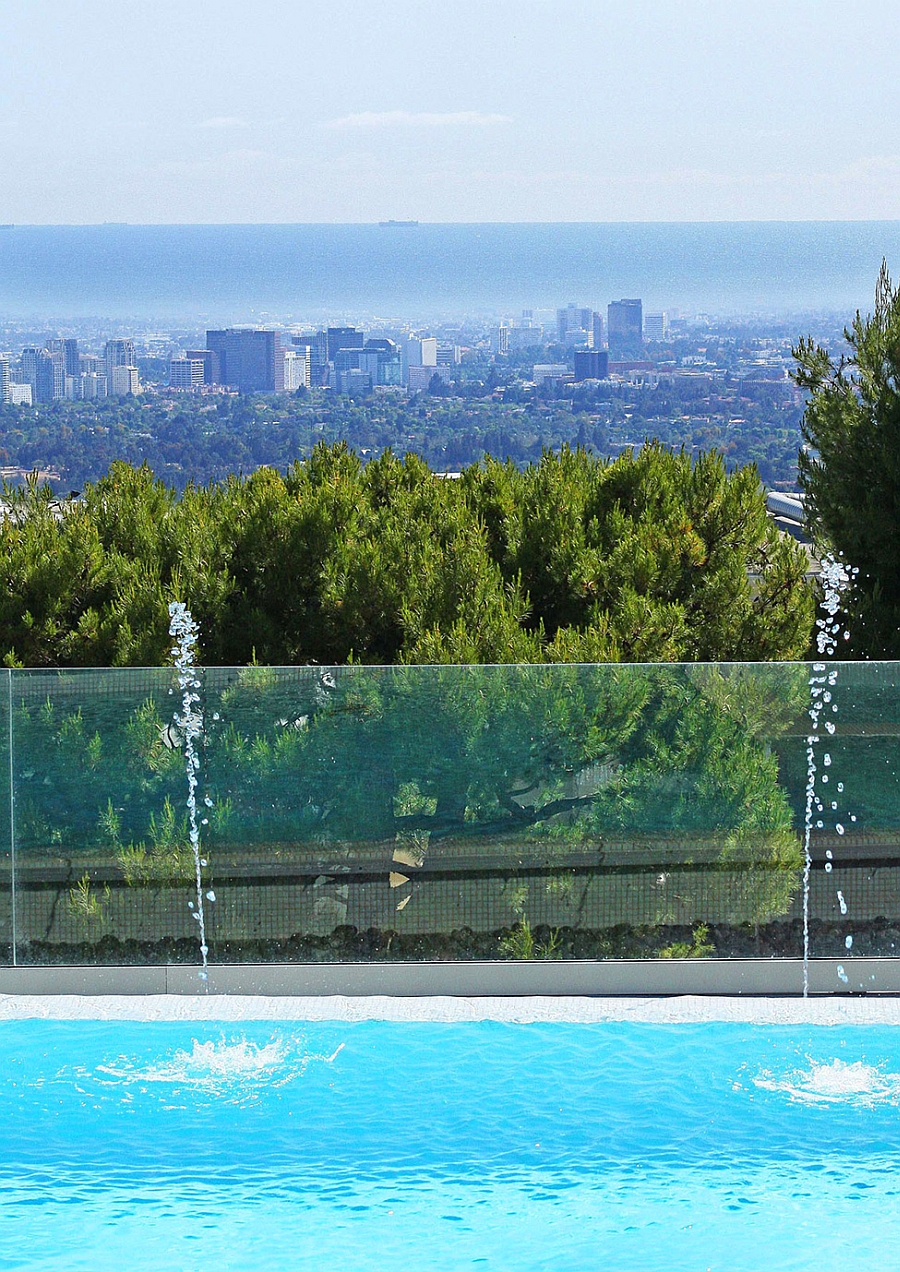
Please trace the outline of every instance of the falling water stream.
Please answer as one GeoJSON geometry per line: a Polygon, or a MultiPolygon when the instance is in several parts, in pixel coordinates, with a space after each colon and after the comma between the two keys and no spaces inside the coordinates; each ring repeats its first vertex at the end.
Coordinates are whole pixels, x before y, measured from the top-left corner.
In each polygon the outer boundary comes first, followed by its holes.
{"type": "MultiPolygon", "coordinates": [[[[844,834],[845,828],[839,819],[839,801],[822,789],[829,783],[832,758],[827,750],[822,756],[822,771],[817,790],[817,748],[823,731],[827,738],[836,734],[836,724],[830,717],[838,713],[833,691],[838,679],[838,666],[817,660],[813,665],[809,680],[810,694],[809,714],[811,725],[806,741],[807,775],[804,826],[803,921],[803,996],[807,998],[809,987],[809,922],[812,830],[824,828],[824,818],[830,813],[835,814],[835,829],[839,836],[844,834]]],[[[819,657],[834,658],[840,638],[849,639],[849,632],[842,629],[838,619],[842,595],[857,573],[857,569],[846,567],[838,558],[828,555],[821,562],[821,577],[824,590],[823,613],[817,620],[816,646],[819,657]]],[[[837,895],[842,915],[846,915],[848,907],[839,889],[837,895]]],[[[826,851],[826,873],[832,872],[832,851],[826,851]]],[[[845,983],[848,979],[843,967],[838,966],[838,975],[845,983]]],[[[843,793],[843,782],[835,782],[836,794],[843,793]]],[[[848,951],[852,946],[852,936],[847,936],[845,944],[848,951]]]]}
{"type": "MultiPolygon", "coordinates": [[[[202,962],[200,979],[208,984],[208,946],[206,936],[202,868],[206,863],[200,854],[200,823],[206,820],[198,817],[197,791],[199,782],[200,755],[198,749],[204,726],[195,661],[197,641],[199,630],[185,603],[173,602],[169,605],[170,623],[169,632],[175,642],[172,650],[181,698],[181,707],[173,719],[182,736],[188,789],[187,800],[189,839],[195,867],[196,901],[187,902],[194,918],[198,923],[199,946],[202,962]]],[[[206,896],[211,902],[216,899],[211,890],[206,896]]],[[[204,802],[211,807],[208,796],[204,802]]]]}

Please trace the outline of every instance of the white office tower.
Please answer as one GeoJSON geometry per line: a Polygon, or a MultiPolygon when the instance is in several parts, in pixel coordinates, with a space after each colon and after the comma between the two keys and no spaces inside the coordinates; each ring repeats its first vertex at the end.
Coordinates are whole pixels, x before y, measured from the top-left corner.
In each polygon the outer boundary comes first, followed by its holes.
{"type": "Polygon", "coordinates": [[[202,359],[194,359],[183,357],[170,359],[170,365],[169,384],[171,388],[182,390],[197,390],[204,384],[204,363],[202,359]]]}
{"type": "Polygon", "coordinates": [[[136,396],[142,392],[137,368],[129,365],[113,365],[109,379],[109,391],[112,396],[126,396],[130,394],[136,396]]]}
{"type": "Polygon", "coordinates": [[[29,406],[33,405],[33,396],[32,385],[29,383],[19,383],[11,382],[9,386],[9,403],[12,405],[29,406]]]}
{"type": "Polygon", "coordinates": [[[665,340],[668,335],[668,315],[665,311],[658,313],[648,313],[644,315],[643,322],[644,336],[646,340],[665,340]]]}
{"type": "Polygon", "coordinates": [[[0,402],[6,404],[10,403],[10,355],[6,353],[0,353],[0,402]]]}
{"type": "Polygon", "coordinates": [[[409,338],[406,347],[406,360],[408,366],[437,366],[437,347],[438,343],[436,338],[409,338]]]}
{"type": "Polygon", "coordinates": [[[311,387],[311,351],[308,346],[293,348],[284,352],[284,392],[291,392],[311,387]]]}
{"type": "MultiPolygon", "coordinates": [[[[420,367],[437,368],[437,339],[409,337],[402,350],[402,359],[404,383],[409,384],[410,377],[409,373],[411,368],[420,367]]],[[[417,382],[421,381],[422,375],[417,375],[417,382]]]]}

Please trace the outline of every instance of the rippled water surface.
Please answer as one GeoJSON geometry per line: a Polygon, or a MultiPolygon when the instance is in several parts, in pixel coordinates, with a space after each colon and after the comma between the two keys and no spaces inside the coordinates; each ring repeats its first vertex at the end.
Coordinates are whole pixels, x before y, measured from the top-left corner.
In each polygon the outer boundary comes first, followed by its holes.
{"type": "Polygon", "coordinates": [[[392,1269],[450,1271],[465,1268],[671,1272],[894,1267],[900,1203],[900,1031],[887,1028],[810,1028],[733,1025],[406,1023],[209,1025],[26,1021],[0,1025],[0,1269],[149,1269],[392,1269]]]}

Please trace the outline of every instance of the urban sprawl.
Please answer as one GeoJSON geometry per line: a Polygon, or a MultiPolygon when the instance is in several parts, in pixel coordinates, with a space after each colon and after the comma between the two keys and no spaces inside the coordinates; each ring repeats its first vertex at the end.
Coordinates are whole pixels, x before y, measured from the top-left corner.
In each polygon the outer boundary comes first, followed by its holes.
{"type": "Polygon", "coordinates": [[[282,318],[253,326],[180,324],[165,330],[119,320],[0,320],[0,421],[0,477],[17,483],[36,471],[61,491],[98,478],[115,458],[149,466],[178,489],[267,465],[283,470],[319,442],[347,441],[365,460],[390,448],[420,453],[435,471],[455,471],[489,454],[523,466],[564,445],[583,445],[609,457],[649,440],[691,453],[718,448],[732,467],[754,462],[766,488],[794,492],[803,396],[791,378],[793,344],[806,333],[839,351],[843,331],[839,319],[816,314],[804,319],[726,318],[645,311],[640,298],[613,301],[602,310],[572,303],[553,310],[523,310],[515,320],[499,315],[435,320],[426,326],[372,314],[320,323],[282,318]]]}

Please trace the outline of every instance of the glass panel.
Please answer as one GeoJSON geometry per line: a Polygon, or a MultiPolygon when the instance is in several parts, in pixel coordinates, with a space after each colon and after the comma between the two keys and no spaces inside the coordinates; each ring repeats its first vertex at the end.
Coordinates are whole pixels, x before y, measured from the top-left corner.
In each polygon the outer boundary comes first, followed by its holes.
{"type": "Polygon", "coordinates": [[[4,670],[0,679],[0,962],[10,963],[12,959],[12,883],[10,801],[9,703],[10,699],[10,671],[4,670]]]}
{"type": "MultiPolygon", "coordinates": [[[[812,955],[895,953],[900,941],[900,799],[895,772],[900,720],[900,665],[832,664],[822,674],[801,663],[736,665],[214,668],[198,673],[205,726],[198,773],[206,921],[211,961],[789,956],[802,954],[802,879],[811,675],[822,701],[811,848],[810,926],[812,955]]],[[[173,670],[12,671],[13,790],[16,824],[18,949],[20,962],[197,962],[199,957],[183,740],[172,719],[180,704],[173,670]]],[[[8,783],[0,778],[1,845],[9,843],[8,783]]],[[[10,942],[9,887],[0,888],[0,939],[10,942]]],[[[0,699],[0,763],[8,773],[6,702],[0,699]]]]}
{"type": "Polygon", "coordinates": [[[172,727],[174,673],[169,669],[17,671],[12,675],[13,780],[16,820],[18,949],[20,962],[136,962],[197,959],[196,942],[187,901],[193,866],[187,858],[184,828],[185,776],[178,736],[172,727]]]}
{"type": "Polygon", "coordinates": [[[228,959],[371,959],[668,956],[757,952],[765,947],[764,926],[782,954],[800,953],[796,908],[802,861],[788,793],[781,784],[772,740],[805,710],[807,671],[801,666],[550,666],[249,669],[207,672],[210,839],[216,879],[216,956],[228,959]]]}
{"type": "MultiPolygon", "coordinates": [[[[816,779],[811,835],[810,942],[812,955],[847,958],[859,955],[896,956],[900,947],[900,792],[898,785],[898,743],[900,739],[900,663],[852,663],[830,665],[818,676],[823,701],[815,753],[816,779]]],[[[784,781],[790,790],[798,826],[803,824],[807,766],[805,737],[795,736],[783,741],[780,757],[784,781]]],[[[798,728],[798,733],[809,733],[809,719],[798,728]]]]}

